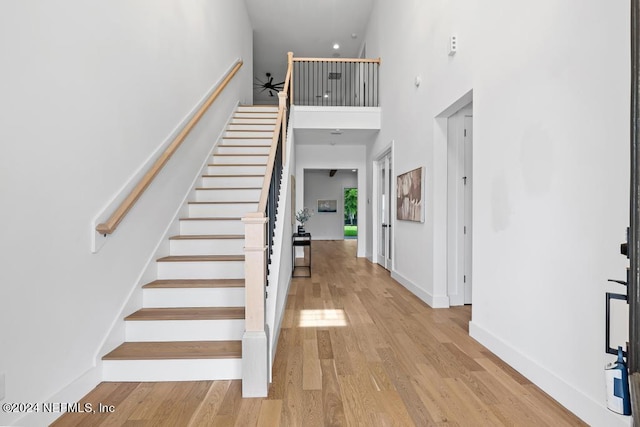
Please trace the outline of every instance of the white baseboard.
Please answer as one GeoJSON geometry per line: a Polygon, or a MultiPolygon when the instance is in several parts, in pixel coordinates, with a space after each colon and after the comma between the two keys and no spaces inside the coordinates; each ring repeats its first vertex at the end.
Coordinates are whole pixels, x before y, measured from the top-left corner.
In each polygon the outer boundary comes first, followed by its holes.
{"type": "MultiPolygon", "coordinates": [[[[98,365],[90,369],[70,384],[57,393],[43,401],[37,403],[65,403],[72,404],[78,402],[102,381],[102,367],[100,362],[98,365]]],[[[58,418],[64,414],[61,412],[44,412],[41,407],[39,412],[28,413],[11,425],[23,427],[39,427],[52,424],[58,418]]]]}
{"type": "Polygon", "coordinates": [[[449,299],[447,295],[439,296],[435,296],[427,292],[408,279],[403,276],[393,269],[391,272],[391,277],[398,282],[424,302],[428,305],[433,308],[449,308],[449,299]]]}
{"type": "Polygon", "coordinates": [[[469,335],[475,339],[535,384],[569,410],[588,424],[594,426],[610,427],[615,426],[623,426],[628,427],[632,425],[631,417],[616,414],[608,410],[604,402],[599,402],[586,395],[581,391],[507,343],[497,336],[471,320],[469,324],[469,335]]]}

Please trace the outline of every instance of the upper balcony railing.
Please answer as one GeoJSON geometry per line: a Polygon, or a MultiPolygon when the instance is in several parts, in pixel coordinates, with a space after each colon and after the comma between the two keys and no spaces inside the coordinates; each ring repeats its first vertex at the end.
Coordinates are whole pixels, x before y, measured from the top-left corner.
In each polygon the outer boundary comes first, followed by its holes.
{"type": "Polygon", "coordinates": [[[328,106],[379,107],[379,76],[378,71],[381,59],[313,58],[293,58],[292,104],[304,106],[328,106]]]}

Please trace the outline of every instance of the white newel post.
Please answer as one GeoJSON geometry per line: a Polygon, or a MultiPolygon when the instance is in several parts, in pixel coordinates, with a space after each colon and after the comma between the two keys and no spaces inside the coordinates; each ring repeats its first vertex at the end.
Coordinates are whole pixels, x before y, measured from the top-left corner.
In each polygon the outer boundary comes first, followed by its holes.
{"type": "Polygon", "coordinates": [[[248,213],[242,220],[245,225],[245,329],[242,342],[242,397],[266,397],[268,392],[268,355],[267,332],[265,326],[265,292],[266,270],[266,224],[268,220],[263,213],[248,213]]]}

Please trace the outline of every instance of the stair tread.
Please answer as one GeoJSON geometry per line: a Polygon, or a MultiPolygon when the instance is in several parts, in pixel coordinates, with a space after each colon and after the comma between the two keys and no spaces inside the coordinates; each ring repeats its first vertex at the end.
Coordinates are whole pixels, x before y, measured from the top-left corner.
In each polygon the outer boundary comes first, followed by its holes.
{"type": "MultiPolygon", "coordinates": [[[[255,123],[230,123],[229,126],[269,126],[273,128],[275,128],[275,122],[273,123],[261,123],[257,122],[255,123]]],[[[227,128],[227,130],[242,130],[240,129],[231,129],[227,128]]],[[[267,131],[269,130],[264,130],[267,131]]]]}
{"type": "Polygon", "coordinates": [[[166,256],[158,259],[157,262],[200,262],[223,261],[245,261],[245,255],[173,255],[171,256],[166,256]]]}
{"type": "Polygon", "coordinates": [[[168,239],[173,240],[205,240],[226,239],[244,239],[246,236],[239,234],[226,235],[222,235],[218,234],[219,235],[179,235],[173,236],[168,239]]]}
{"type": "MultiPolygon", "coordinates": [[[[224,136],[222,139],[267,139],[272,140],[273,138],[274,137],[255,136],[224,136]]],[[[225,131],[228,132],[230,131],[225,131]]]]}
{"type": "Polygon", "coordinates": [[[180,218],[180,221],[222,221],[235,220],[239,221],[243,218],[239,217],[190,217],[186,218],[180,218]]]}
{"type": "Polygon", "coordinates": [[[248,163],[250,164],[242,163],[234,163],[232,164],[208,164],[207,166],[211,167],[222,166],[239,166],[243,167],[252,166],[266,166],[266,163],[258,164],[254,164],[248,163]]]}
{"type": "Polygon", "coordinates": [[[228,178],[247,177],[264,177],[264,174],[236,174],[232,175],[216,174],[206,174],[201,176],[204,178],[228,178]]]}
{"type": "Polygon", "coordinates": [[[231,144],[220,144],[215,148],[270,148],[270,147],[266,145],[248,144],[235,144],[237,145],[231,144]]]}
{"type": "Polygon", "coordinates": [[[159,279],[144,285],[143,288],[153,289],[154,288],[162,289],[169,288],[221,288],[244,287],[245,283],[244,279],[163,279],[159,279]]]}
{"type": "Polygon", "coordinates": [[[103,357],[103,360],[155,360],[178,359],[209,359],[232,358],[240,358],[242,351],[242,345],[241,341],[181,341],[179,342],[126,342],[121,345],[103,357]]]}
{"type": "Polygon", "coordinates": [[[125,320],[132,321],[192,320],[214,320],[241,319],[245,318],[245,307],[179,307],[177,308],[143,308],[126,317],[125,320]]]}
{"type": "Polygon", "coordinates": [[[196,187],[196,190],[258,190],[262,189],[262,187],[196,187]]]}
{"type": "MultiPolygon", "coordinates": [[[[215,156],[224,157],[268,157],[270,153],[215,153],[210,155],[213,157],[217,157],[215,156]]],[[[266,146],[265,146],[265,148],[270,148],[266,146]]]]}
{"type": "Polygon", "coordinates": [[[230,201],[232,202],[226,201],[189,201],[188,204],[256,204],[259,202],[257,201],[230,201]]]}

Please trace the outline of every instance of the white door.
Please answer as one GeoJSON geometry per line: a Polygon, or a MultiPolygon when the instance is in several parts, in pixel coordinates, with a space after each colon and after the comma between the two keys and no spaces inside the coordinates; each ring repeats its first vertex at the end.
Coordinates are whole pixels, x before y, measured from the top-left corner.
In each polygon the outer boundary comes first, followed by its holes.
{"type": "Polygon", "coordinates": [[[473,183],[472,174],[472,107],[468,106],[460,110],[448,118],[447,129],[447,253],[447,270],[448,292],[450,305],[455,306],[472,303],[472,187],[473,183]]]}
{"type": "Polygon", "coordinates": [[[392,250],[392,214],[391,210],[392,202],[392,183],[391,154],[389,153],[379,160],[378,165],[378,175],[376,179],[378,180],[378,195],[377,200],[378,204],[377,208],[378,212],[378,224],[377,241],[378,251],[377,262],[387,270],[391,270],[392,250]]]}
{"type": "Polygon", "coordinates": [[[472,150],[473,124],[471,115],[468,112],[464,117],[464,123],[463,142],[462,146],[464,171],[463,182],[463,226],[463,252],[463,274],[464,304],[472,304],[472,200],[472,150]]]}

